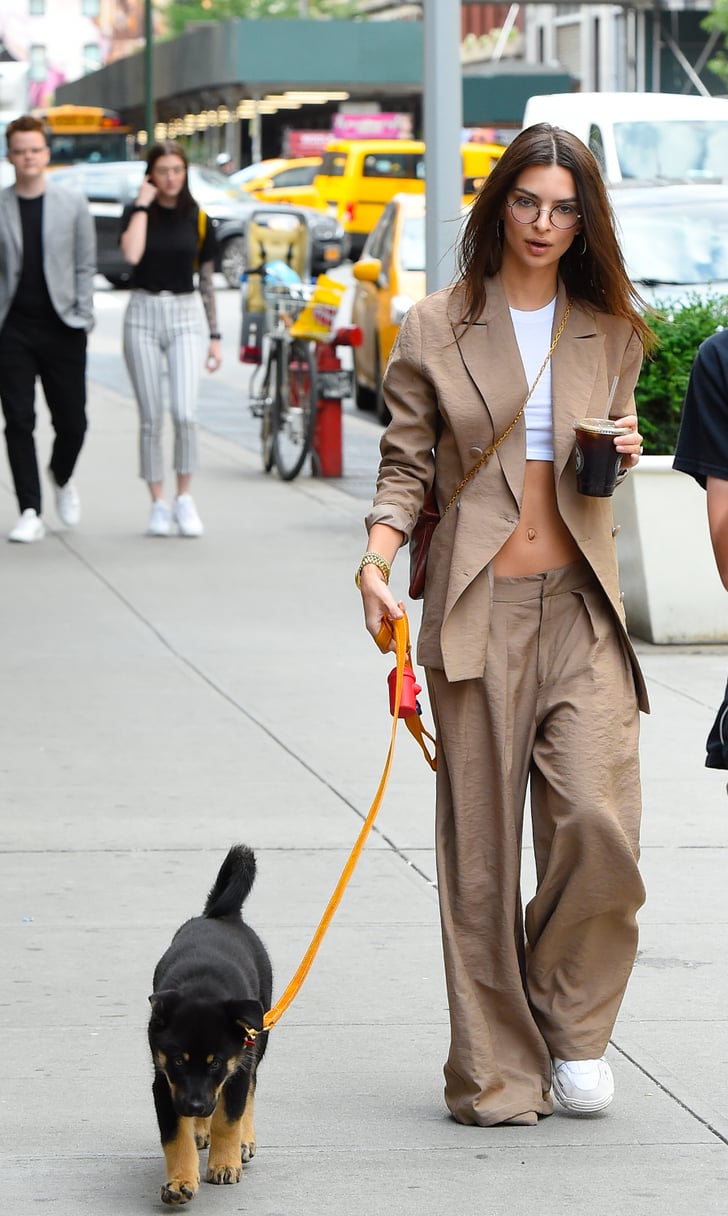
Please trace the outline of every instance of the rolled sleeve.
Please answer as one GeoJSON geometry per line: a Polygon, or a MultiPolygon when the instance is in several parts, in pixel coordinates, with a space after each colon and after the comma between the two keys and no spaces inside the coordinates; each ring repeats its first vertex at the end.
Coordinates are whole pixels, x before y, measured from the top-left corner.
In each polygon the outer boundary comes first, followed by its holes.
{"type": "Polygon", "coordinates": [[[383,384],[384,398],[391,415],[391,420],[382,437],[380,445],[381,458],[373,506],[365,521],[368,529],[375,523],[384,523],[400,531],[408,540],[420,510],[425,494],[433,482],[435,466],[434,449],[437,433],[437,393],[423,361],[423,338],[419,313],[416,305],[409,311],[402,324],[385,373],[383,384]]]}

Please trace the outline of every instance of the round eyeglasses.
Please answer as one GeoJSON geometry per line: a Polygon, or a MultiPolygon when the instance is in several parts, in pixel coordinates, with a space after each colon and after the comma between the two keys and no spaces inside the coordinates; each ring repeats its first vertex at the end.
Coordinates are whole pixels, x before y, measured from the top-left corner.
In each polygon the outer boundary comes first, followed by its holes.
{"type": "Polygon", "coordinates": [[[546,212],[552,225],[560,230],[567,230],[575,226],[582,217],[575,207],[567,203],[559,203],[550,208],[539,207],[535,201],[524,196],[519,196],[515,200],[505,202],[514,220],[521,224],[526,225],[536,222],[541,212],[546,212]]]}

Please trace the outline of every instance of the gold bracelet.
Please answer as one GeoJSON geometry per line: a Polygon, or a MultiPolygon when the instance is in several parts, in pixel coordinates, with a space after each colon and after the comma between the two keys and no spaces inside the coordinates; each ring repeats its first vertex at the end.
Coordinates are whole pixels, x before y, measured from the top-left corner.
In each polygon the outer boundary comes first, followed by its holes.
{"type": "Polygon", "coordinates": [[[365,553],[355,574],[355,581],[357,588],[361,588],[361,574],[364,567],[370,564],[376,565],[383,573],[385,583],[388,583],[391,571],[391,564],[380,554],[376,552],[370,551],[365,553]]]}

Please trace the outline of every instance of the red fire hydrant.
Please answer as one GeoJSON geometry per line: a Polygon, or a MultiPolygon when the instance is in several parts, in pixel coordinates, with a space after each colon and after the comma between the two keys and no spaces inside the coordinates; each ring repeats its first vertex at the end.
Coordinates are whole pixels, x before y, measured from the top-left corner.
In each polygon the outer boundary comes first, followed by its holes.
{"type": "Polygon", "coordinates": [[[317,381],[320,385],[312,447],[314,455],[314,472],[321,477],[341,477],[343,472],[342,419],[342,401],[340,396],[327,395],[334,389],[337,377],[330,374],[340,372],[342,366],[333,343],[319,343],[317,347],[317,381]]]}
{"type": "Polygon", "coordinates": [[[323,477],[339,477],[343,476],[342,431],[342,399],[354,393],[354,378],[352,372],[343,368],[337,350],[343,346],[355,347],[361,345],[363,337],[359,326],[349,325],[336,330],[332,342],[317,343],[316,373],[318,389],[317,413],[312,444],[314,474],[323,477]]]}

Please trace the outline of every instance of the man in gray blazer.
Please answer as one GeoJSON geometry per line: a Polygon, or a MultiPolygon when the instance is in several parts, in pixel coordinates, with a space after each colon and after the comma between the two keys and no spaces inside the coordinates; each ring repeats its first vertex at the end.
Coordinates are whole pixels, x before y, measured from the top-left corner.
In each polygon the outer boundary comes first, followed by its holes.
{"type": "Polygon", "coordinates": [[[34,439],[36,378],[40,380],[56,434],[48,467],[59,517],[70,528],[80,521],[80,501],[71,478],[86,432],[86,337],[93,325],[93,277],[96,263],[95,230],[85,198],[56,184],[46,171],[50,153],[41,121],[27,114],[9,123],[6,133],[9,159],[15,170],[15,184],[0,192],[0,396],[5,422],[6,446],[21,515],[7,539],[27,543],[41,539],[46,531],[41,516],[41,485],[34,439]]]}

